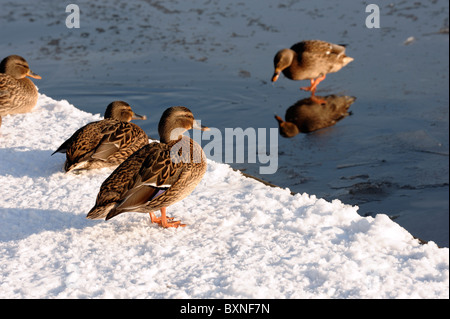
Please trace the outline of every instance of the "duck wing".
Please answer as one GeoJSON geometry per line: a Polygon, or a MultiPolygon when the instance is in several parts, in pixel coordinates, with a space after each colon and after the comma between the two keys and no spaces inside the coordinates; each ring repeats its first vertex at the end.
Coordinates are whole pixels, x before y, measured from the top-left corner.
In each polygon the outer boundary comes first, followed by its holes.
{"type": "Polygon", "coordinates": [[[324,75],[328,73],[336,72],[353,60],[353,58],[347,57],[345,54],[345,46],[331,43],[319,40],[311,40],[298,43],[290,48],[298,53],[298,62],[301,66],[307,78],[316,78],[324,75]]]}
{"type": "Polygon", "coordinates": [[[115,123],[111,123],[110,125],[106,125],[99,133],[102,137],[94,151],[91,156],[94,159],[105,161],[113,154],[126,145],[131,143],[134,131],[132,125],[126,122],[119,122],[115,123]]]}
{"type": "Polygon", "coordinates": [[[8,75],[4,74],[0,74],[0,115],[6,115],[9,107],[10,108],[10,104],[12,93],[10,89],[14,87],[13,84],[12,78],[8,75]]]}
{"type": "Polygon", "coordinates": [[[88,219],[97,219],[104,218],[109,219],[121,213],[135,211],[142,212],[151,211],[145,206],[154,206],[150,204],[153,200],[158,199],[176,183],[188,169],[184,163],[175,163],[171,160],[170,153],[170,145],[154,142],[143,147],[134,153],[126,160],[116,168],[113,172],[103,183],[98,194],[95,206],[91,209],[87,216],[88,219]]]}
{"type": "Polygon", "coordinates": [[[144,131],[138,126],[130,122],[126,122],[114,121],[116,122],[105,126],[99,134],[103,136],[91,157],[97,160],[108,161],[112,160],[110,156],[117,153],[117,157],[121,158],[121,161],[130,155],[142,146],[148,143],[148,137],[144,131]]]}
{"type": "Polygon", "coordinates": [[[152,143],[148,148],[148,152],[138,172],[132,178],[125,193],[121,197],[120,203],[107,215],[106,220],[124,212],[137,211],[150,211],[151,207],[158,206],[167,200],[163,194],[167,191],[184,176],[189,169],[183,162],[175,163],[171,158],[171,149],[170,145],[157,143],[152,143]]]}
{"type": "Polygon", "coordinates": [[[305,53],[309,54],[322,55],[328,55],[332,54],[340,56],[345,53],[345,45],[341,45],[330,43],[325,41],[317,40],[310,40],[306,41],[303,41],[293,45],[291,49],[296,52],[300,55],[305,53]]]}
{"type": "MultiPolygon", "coordinates": [[[[72,137],[61,145],[55,152],[67,153],[67,169],[69,170],[79,163],[90,161],[101,161],[106,162],[112,160],[111,156],[135,142],[136,135],[143,135],[139,137],[144,142],[148,140],[144,132],[139,127],[132,123],[118,121],[111,119],[107,119],[100,121],[91,123],[85,126],[74,133],[72,137]]],[[[125,154],[118,154],[119,158],[125,154]]]]}

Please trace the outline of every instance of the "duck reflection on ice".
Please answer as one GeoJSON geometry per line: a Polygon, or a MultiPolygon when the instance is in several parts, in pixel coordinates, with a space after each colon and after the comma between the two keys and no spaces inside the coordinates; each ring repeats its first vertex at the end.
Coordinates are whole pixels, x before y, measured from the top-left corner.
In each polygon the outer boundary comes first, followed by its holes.
{"type": "Polygon", "coordinates": [[[319,97],[327,102],[324,104],[320,104],[314,101],[310,98],[306,98],[298,101],[287,109],[284,122],[281,117],[274,115],[279,124],[279,131],[281,136],[286,137],[292,137],[300,133],[307,133],[331,126],[352,113],[347,110],[356,99],[356,97],[348,96],[327,95],[329,96],[319,97]]]}

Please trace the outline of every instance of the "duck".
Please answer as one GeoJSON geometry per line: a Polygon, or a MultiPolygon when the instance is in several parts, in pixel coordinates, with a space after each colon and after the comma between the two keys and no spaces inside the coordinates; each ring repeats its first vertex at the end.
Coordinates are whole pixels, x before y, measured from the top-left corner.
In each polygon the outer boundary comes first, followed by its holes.
{"type": "Polygon", "coordinates": [[[107,106],[103,120],[93,122],[89,123],[75,131],[72,136],[59,146],[53,154],[58,153],[62,153],[66,155],[66,159],[64,165],[65,172],[93,169],[120,165],[127,158],[142,147],[149,143],[149,139],[146,133],[137,125],[129,121],[135,119],[140,119],[145,120],[147,116],[142,116],[134,113],[129,104],[123,101],[113,101],[107,106]]]}
{"type": "Polygon", "coordinates": [[[159,142],[155,141],[143,147],[137,151],[115,169],[109,177],[102,183],[94,206],[87,214],[86,219],[103,219],[108,220],[120,214],[128,212],[149,213],[151,223],[155,223],[164,228],[172,227],[176,228],[187,226],[179,221],[174,221],[174,217],[167,217],[166,212],[167,207],[179,202],[191,194],[202,179],[207,169],[206,157],[200,145],[188,137],[182,134],[191,129],[209,130],[209,128],[201,125],[194,118],[193,113],[185,106],[172,106],[164,111],[158,124],[159,142]],[[154,212],[160,210],[161,214],[159,218],[154,212]]]}
{"type": "Polygon", "coordinates": [[[347,109],[355,102],[356,97],[352,96],[345,96],[330,95],[318,98],[325,101],[326,104],[318,103],[311,98],[306,98],[298,101],[286,110],[285,121],[280,117],[275,114],[275,118],[278,122],[280,135],[288,138],[293,137],[300,133],[309,133],[328,127],[335,125],[339,121],[353,113],[347,109]]]}
{"type": "Polygon", "coordinates": [[[300,87],[301,90],[310,91],[312,99],[319,103],[325,104],[325,101],[318,99],[315,94],[318,84],[325,79],[327,74],[337,72],[355,59],[348,57],[345,53],[346,48],[345,45],[339,45],[319,40],[307,40],[295,44],[289,49],[285,48],[277,52],[274,58],[274,73],[271,80],[273,82],[277,81],[281,73],[291,80],[310,80],[310,87],[300,87]]]}
{"type": "Polygon", "coordinates": [[[10,114],[28,113],[34,108],[37,103],[38,95],[38,90],[32,81],[28,77],[37,79],[41,79],[41,76],[31,71],[28,62],[22,57],[18,55],[11,55],[4,58],[0,63],[0,127],[2,116],[10,114]]]}

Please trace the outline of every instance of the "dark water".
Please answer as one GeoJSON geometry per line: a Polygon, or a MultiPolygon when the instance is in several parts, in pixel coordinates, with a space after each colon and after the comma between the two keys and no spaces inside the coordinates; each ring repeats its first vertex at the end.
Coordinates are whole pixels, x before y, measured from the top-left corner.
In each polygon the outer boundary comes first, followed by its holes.
{"type": "Polygon", "coordinates": [[[266,128],[277,128],[274,113],[284,117],[285,110],[297,101],[309,95],[298,88],[309,83],[290,81],[282,77],[274,85],[269,81],[273,71],[272,60],[276,51],[303,39],[319,39],[348,44],[347,53],[356,60],[336,74],[329,75],[319,86],[318,95],[336,94],[356,96],[357,100],[351,107],[353,114],[333,127],[288,139],[278,137],[278,171],[273,175],[260,174],[261,163],[231,163],[233,167],[295,192],[306,193],[329,200],[338,199],[345,203],[359,206],[360,215],[387,214],[416,237],[449,247],[449,180],[448,1],[394,1],[387,5],[381,4],[380,29],[367,29],[365,24],[367,2],[345,1],[339,3],[326,1],[220,1],[137,1],[130,3],[117,0],[94,5],[80,0],[81,29],[66,29],[64,6],[55,1],[39,6],[30,1],[11,2],[6,6],[8,14],[0,14],[1,36],[5,40],[0,46],[3,55],[21,54],[29,60],[33,70],[44,77],[37,84],[41,92],[55,99],[65,99],[79,108],[92,113],[102,113],[109,102],[120,99],[129,102],[136,112],[149,116],[147,121],[138,123],[152,138],[157,138],[157,124],[164,108],[174,105],[188,106],[205,125],[217,128],[224,134],[226,128],[266,128]],[[3,27],[7,24],[16,31],[14,37],[3,27]]]}

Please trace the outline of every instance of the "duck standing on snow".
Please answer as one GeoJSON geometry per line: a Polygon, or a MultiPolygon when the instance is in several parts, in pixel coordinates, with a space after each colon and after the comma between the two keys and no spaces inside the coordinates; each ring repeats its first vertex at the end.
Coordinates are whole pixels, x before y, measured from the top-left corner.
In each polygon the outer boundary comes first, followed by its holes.
{"type": "Polygon", "coordinates": [[[36,87],[31,80],[26,77],[28,76],[37,79],[41,79],[41,77],[31,71],[27,62],[25,59],[17,55],[10,55],[2,60],[0,63],[0,127],[1,125],[1,116],[12,114],[25,113],[30,112],[32,108],[36,105],[38,97],[38,92],[36,87]]]}
{"type": "Polygon", "coordinates": [[[80,128],[53,153],[66,153],[66,158],[64,169],[67,172],[72,170],[87,169],[91,169],[118,165],[140,148],[149,143],[148,137],[144,131],[134,123],[129,123],[133,119],[146,119],[146,117],[134,113],[128,103],[121,101],[114,101],[108,105],[103,120],[90,123],[80,128]]]}
{"type": "Polygon", "coordinates": [[[311,98],[302,99],[287,109],[284,122],[280,116],[275,116],[275,117],[279,124],[279,131],[281,136],[286,137],[292,137],[300,133],[309,133],[335,124],[352,113],[347,110],[357,98],[350,96],[342,96],[330,95],[325,97],[320,98],[326,102],[324,105],[316,102],[311,98]]]}
{"type": "Polygon", "coordinates": [[[160,143],[154,142],[141,148],[120,165],[103,183],[97,196],[96,203],[87,215],[87,219],[109,219],[126,212],[150,213],[151,222],[157,223],[164,228],[186,226],[179,221],[175,221],[171,218],[166,217],[166,207],[171,205],[185,198],[193,191],[204,175],[207,167],[206,158],[201,146],[190,138],[182,135],[186,131],[194,128],[208,131],[207,127],[200,126],[189,109],[180,105],[166,109],[160,120],[158,128],[160,143]],[[156,217],[154,213],[157,209],[161,211],[161,217],[156,217]]]}
{"type": "Polygon", "coordinates": [[[345,47],[342,45],[338,45],[318,40],[309,40],[300,42],[294,45],[289,49],[282,49],[274,56],[274,66],[275,70],[272,78],[272,82],[276,82],[281,72],[288,78],[292,80],[305,80],[309,79],[312,84],[308,87],[303,87],[300,89],[312,92],[310,97],[319,103],[325,103],[324,101],[316,98],[315,93],[318,84],[325,79],[327,74],[338,71],[349,63],[355,59],[345,55],[345,47]]]}

